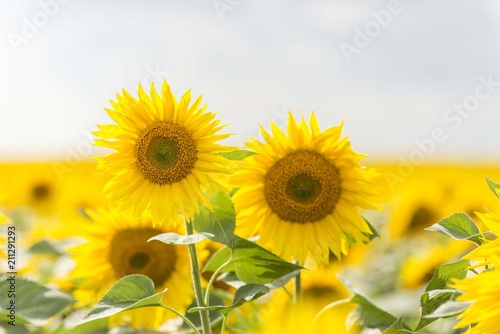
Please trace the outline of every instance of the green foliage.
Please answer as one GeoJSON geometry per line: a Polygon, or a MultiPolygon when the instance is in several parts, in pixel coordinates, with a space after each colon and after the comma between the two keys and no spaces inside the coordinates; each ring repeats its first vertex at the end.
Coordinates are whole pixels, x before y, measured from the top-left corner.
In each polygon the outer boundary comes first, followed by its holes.
{"type": "Polygon", "coordinates": [[[500,184],[492,181],[487,177],[485,175],[486,181],[488,186],[495,196],[500,198],[500,195],[497,189],[500,189],[500,184]]]}
{"type": "Polygon", "coordinates": [[[232,251],[231,248],[227,247],[223,247],[213,254],[209,259],[205,265],[202,270],[202,272],[214,272],[223,265],[229,261],[232,255],[232,251]]]}
{"type": "Polygon", "coordinates": [[[427,286],[425,290],[427,292],[433,290],[445,289],[449,287],[449,284],[452,279],[462,279],[466,277],[467,270],[470,266],[470,262],[467,260],[460,260],[455,262],[444,264],[436,268],[432,277],[427,286]]]}
{"type": "Polygon", "coordinates": [[[483,239],[479,229],[471,218],[467,214],[463,213],[455,213],[448,217],[443,219],[437,223],[426,229],[426,230],[431,231],[435,231],[457,240],[468,240],[477,244],[477,245],[481,245],[483,243],[483,239]]]}
{"type": "Polygon", "coordinates": [[[218,154],[229,160],[242,160],[249,156],[256,154],[256,153],[251,151],[245,150],[233,150],[235,151],[225,152],[220,153],[218,154]]]}
{"type": "Polygon", "coordinates": [[[426,318],[430,318],[434,320],[439,318],[443,318],[455,316],[460,314],[468,308],[473,302],[462,302],[454,301],[450,300],[442,304],[432,313],[426,316],[426,318]]]}
{"type": "Polygon", "coordinates": [[[246,283],[263,284],[270,283],[285,276],[294,272],[298,272],[302,267],[285,261],[276,255],[270,252],[253,242],[243,239],[239,239],[234,248],[231,262],[234,267],[234,271],[237,277],[242,281],[246,283]]]}
{"type": "Polygon", "coordinates": [[[206,307],[195,307],[191,308],[188,312],[194,312],[205,309],[212,311],[216,311],[224,315],[228,314],[236,308],[242,305],[247,302],[255,300],[266,294],[270,292],[270,290],[267,286],[259,284],[248,284],[239,288],[236,292],[231,306],[217,305],[210,306],[206,307]]]}
{"type": "Polygon", "coordinates": [[[213,237],[214,235],[209,233],[201,232],[196,234],[188,235],[180,235],[176,233],[172,232],[164,233],[155,236],[149,239],[148,242],[155,240],[157,240],[167,244],[183,245],[194,244],[213,237]]]}
{"type": "Polygon", "coordinates": [[[230,247],[234,247],[235,239],[234,231],[235,229],[235,221],[236,217],[232,201],[228,194],[218,191],[213,194],[206,194],[212,205],[212,210],[210,210],[201,205],[199,214],[196,214],[193,223],[195,229],[199,232],[206,232],[214,235],[211,239],[214,241],[224,244],[230,247]]]}
{"type": "Polygon", "coordinates": [[[380,235],[373,225],[367,220],[363,216],[363,218],[368,225],[372,233],[370,234],[368,234],[369,240],[370,241],[378,237],[380,237],[380,235]]]}
{"type": "MultiPolygon", "coordinates": [[[[193,308],[197,307],[197,302],[194,300],[187,310],[185,316],[189,321],[191,321],[198,330],[202,331],[202,324],[200,320],[200,315],[196,312],[190,312],[193,308]]],[[[221,313],[214,311],[209,310],[209,316],[211,327],[214,328],[220,323],[223,317],[221,313]]],[[[209,299],[209,305],[223,305],[224,303],[222,298],[214,294],[210,294],[209,299]]],[[[191,328],[184,322],[181,327],[183,329],[189,330],[187,329],[191,328]]]]}
{"type": "Polygon", "coordinates": [[[450,289],[449,283],[454,279],[462,279],[466,277],[467,271],[470,265],[469,261],[465,260],[461,260],[456,262],[440,265],[442,266],[437,267],[420,300],[422,311],[421,317],[416,330],[423,328],[439,318],[432,316],[442,305],[454,300],[459,293],[455,290],[450,289]]]}
{"type": "Polygon", "coordinates": [[[53,243],[46,240],[42,240],[32,245],[28,250],[30,252],[34,254],[44,254],[58,256],[64,255],[66,253],[58,245],[53,243]]]}
{"type": "Polygon", "coordinates": [[[0,304],[0,313],[2,313],[2,320],[9,319],[8,315],[11,307],[11,301],[15,301],[15,323],[18,324],[28,323],[40,325],[63,312],[76,302],[74,298],[63,292],[40,285],[32,281],[19,277],[12,279],[10,275],[2,275],[0,278],[0,304]],[[14,286],[13,290],[10,286],[14,286]]]}
{"type": "Polygon", "coordinates": [[[94,307],[90,311],[81,322],[81,324],[94,320],[108,317],[119,313],[125,311],[143,307],[154,306],[162,306],[161,300],[164,292],[155,293],[153,281],[146,276],[135,274],[126,276],[116,282],[94,307]]]}
{"type": "MultiPolygon", "coordinates": [[[[373,328],[377,328],[383,330],[387,329],[399,320],[395,316],[380,308],[366,296],[362,292],[357,289],[343,277],[339,276],[339,278],[342,282],[354,295],[347,301],[358,304],[356,308],[350,313],[346,323],[347,327],[350,328],[356,324],[362,326],[373,328]]],[[[405,328],[407,328],[404,324],[400,324],[405,328]]]]}

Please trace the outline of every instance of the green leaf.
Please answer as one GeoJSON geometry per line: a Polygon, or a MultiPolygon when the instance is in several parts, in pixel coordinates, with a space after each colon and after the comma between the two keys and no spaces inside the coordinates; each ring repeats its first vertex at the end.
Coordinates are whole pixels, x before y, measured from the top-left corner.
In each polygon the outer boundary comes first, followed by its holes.
{"type": "Polygon", "coordinates": [[[434,321],[439,318],[443,318],[455,316],[460,314],[468,308],[474,302],[465,302],[449,301],[444,303],[437,308],[432,314],[426,315],[426,318],[433,318],[434,321]]]}
{"type": "Polygon", "coordinates": [[[385,330],[384,329],[383,334],[399,334],[403,333],[412,334],[425,334],[425,333],[409,330],[407,326],[405,324],[402,319],[403,318],[402,316],[398,318],[396,322],[395,322],[389,327],[385,330]]]}
{"type": "Polygon", "coordinates": [[[453,279],[461,279],[466,278],[467,270],[470,266],[470,262],[467,260],[460,260],[455,262],[444,264],[436,268],[433,275],[426,288],[425,293],[432,290],[436,290],[449,288],[448,283],[453,279]]]}
{"type": "Polygon", "coordinates": [[[240,160],[244,159],[249,156],[256,154],[255,152],[246,150],[235,150],[233,151],[228,152],[224,152],[218,153],[218,154],[224,157],[229,160],[240,160]]]}
{"type": "Polygon", "coordinates": [[[238,289],[236,292],[231,306],[217,305],[210,306],[206,307],[193,307],[188,310],[190,313],[202,310],[216,311],[224,315],[228,314],[236,308],[242,305],[247,302],[257,299],[271,291],[269,288],[264,285],[258,284],[246,284],[238,289]]]}
{"type": "Polygon", "coordinates": [[[86,322],[79,325],[73,326],[70,328],[64,328],[62,333],[67,334],[104,334],[108,333],[108,319],[104,318],[92,321],[86,322]]]}
{"type": "Polygon", "coordinates": [[[8,316],[10,313],[11,301],[14,301],[16,324],[19,324],[28,322],[37,325],[43,324],[53,317],[58,315],[76,302],[74,298],[61,291],[41,286],[34,282],[20,277],[16,277],[9,275],[2,275],[0,278],[0,304],[0,313],[3,313],[2,318],[10,320],[8,316]]]}
{"type": "Polygon", "coordinates": [[[302,267],[287,262],[253,242],[240,238],[233,250],[233,257],[231,262],[234,266],[234,270],[237,278],[246,283],[263,284],[270,283],[283,277],[295,271],[302,269],[302,267]]]}
{"type": "Polygon", "coordinates": [[[36,254],[43,254],[59,256],[60,256],[66,253],[57,246],[57,245],[50,242],[46,240],[42,240],[32,245],[28,250],[30,252],[36,254]]]}
{"type": "Polygon", "coordinates": [[[500,198],[500,195],[497,189],[500,189],[500,184],[492,181],[486,176],[485,176],[488,186],[495,196],[500,198]]]}
{"type": "Polygon", "coordinates": [[[457,240],[468,240],[477,244],[477,245],[481,245],[483,242],[480,231],[474,222],[467,214],[463,213],[455,213],[448,217],[443,219],[437,223],[425,229],[431,231],[435,231],[457,240]]]}
{"type": "Polygon", "coordinates": [[[164,292],[155,293],[153,281],[147,276],[136,274],[132,274],[124,277],[115,283],[110,289],[82,320],[80,324],[99,319],[111,316],[124,311],[151,306],[162,306],[161,301],[164,292]]]}
{"type": "MultiPolygon", "coordinates": [[[[341,281],[354,295],[350,298],[350,302],[358,304],[356,308],[350,313],[346,321],[346,325],[349,329],[356,324],[371,328],[377,328],[384,330],[396,323],[398,319],[393,315],[375,305],[371,300],[344,278],[339,275],[338,276],[341,281]]],[[[400,324],[405,328],[407,328],[404,324],[400,324]]]]}
{"type": "Polygon", "coordinates": [[[214,241],[224,244],[230,247],[234,247],[235,239],[234,233],[235,227],[235,213],[232,201],[228,194],[217,190],[214,194],[206,194],[212,205],[212,211],[201,205],[199,214],[195,214],[195,217],[193,221],[194,227],[198,232],[205,232],[215,235],[211,239],[214,241]]]}
{"type": "Polygon", "coordinates": [[[378,237],[380,237],[380,235],[376,229],[373,226],[370,222],[363,217],[363,218],[368,225],[372,233],[370,234],[368,234],[369,240],[370,241],[378,237]]]}
{"type": "MultiPolygon", "coordinates": [[[[197,307],[197,302],[194,300],[188,308],[185,314],[186,318],[192,322],[201,333],[203,330],[199,314],[195,312],[193,313],[189,312],[192,308],[197,307]]],[[[213,311],[209,311],[209,317],[212,329],[214,328],[218,322],[222,320],[223,316],[219,312],[213,311]]],[[[209,305],[220,305],[224,304],[223,299],[218,296],[214,294],[210,294],[209,299],[209,305]]],[[[184,321],[180,328],[190,330],[190,328],[184,321]]]]}
{"type": "Polygon", "coordinates": [[[432,319],[427,317],[437,310],[442,305],[450,301],[454,300],[459,293],[458,291],[450,289],[438,289],[428,291],[422,294],[420,302],[422,309],[422,313],[421,318],[417,326],[416,330],[418,330],[425,327],[437,319],[432,319]]]}
{"type": "MultiPolygon", "coordinates": [[[[227,247],[223,247],[213,254],[209,259],[205,265],[202,270],[202,272],[214,272],[231,258],[232,254],[232,252],[231,248],[227,247]]],[[[229,268],[228,268],[227,270],[233,270],[229,268]]],[[[223,270],[220,272],[224,272],[225,270],[223,270]]]]}
{"type": "Polygon", "coordinates": [[[182,235],[172,232],[167,233],[163,233],[155,236],[147,240],[149,242],[155,240],[157,240],[169,245],[173,244],[178,245],[183,245],[194,244],[204,240],[208,238],[213,238],[214,234],[202,232],[190,235],[182,235]]]}

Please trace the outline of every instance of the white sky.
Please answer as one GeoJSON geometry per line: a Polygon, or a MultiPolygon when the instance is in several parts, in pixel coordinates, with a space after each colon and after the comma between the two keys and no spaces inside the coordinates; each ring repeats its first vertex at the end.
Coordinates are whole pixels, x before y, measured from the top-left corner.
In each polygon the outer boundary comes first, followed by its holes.
{"type": "Polygon", "coordinates": [[[418,147],[416,142],[431,138],[434,128],[442,128],[441,140],[425,158],[426,162],[472,163],[478,159],[482,162],[500,162],[500,39],[500,2],[455,0],[401,0],[395,5],[390,1],[206,0],[192,1],[72,0],[12,1],[0,0],[0,160],[70,158],[73,153],[86,157],[96,154],[96,149],[88,150],[89,132],[107,118],[103,109],[123,86],[135,94],[138,82],[151,82],[151,72],[168,80],[177,96],[192,87],[194,97],[202,93],[211,110],[221,111],[219,116],[236,135],[230,140],[230,144],[239,144],[250,135],[258,136],[258,124],[268,125],[271,119],[283,126],[284,114],[289,108],[297,115],[315,110],[323,127],[335,124],[345,117],[345,134],[350,136],[355,150],[370,155],[374,160],[408,158],[418,147]],[[469,102],[470,116],[462,116],[448,109],[469,102]],[[358,32],[372,28],[368,46],[360,45],[358,32]],[[341,49],[348,44],[358,48],[348,62],[341,49]],[[480,87],[479,77],[493,81],[493,85],[480,87]],[[392,13],[378,18],[385,19],[382,25],[375,20],[374,13],[392,13]],[[475,98],[478,88],[482,100],[475,98]]]}

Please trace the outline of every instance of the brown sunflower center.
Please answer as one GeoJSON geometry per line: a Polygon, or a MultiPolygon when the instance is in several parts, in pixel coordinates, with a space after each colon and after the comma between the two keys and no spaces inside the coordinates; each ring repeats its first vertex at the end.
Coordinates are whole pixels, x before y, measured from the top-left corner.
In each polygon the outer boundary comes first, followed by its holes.
{"type": "Polygon", "coordinates": [[[306,150],[298,150],[287,155],[275,163],[266,174],[264,190],[267,202],[273,212],[283,220],[296,223],[305,223],[317,221],[332,213],[340,197],[341,189],[341,182],[338,170],[331,162],[318,152],[306,150]]]}
{"type": "Polygon", "coordinates": [[[148,239],[163,232],[163,231],[151,228],[138,228],[119,231],[114,237],[111,242],[108,257],[117,279],[130,274],[142,274],[151,278],[155,284],[156,287],[160,286],[170,278],[175,268],[177,260],[177,256],[175,246],[165,244],[155,241],[147,242],[148,239]]]}
{"type": "Polygon", "coordinates": [[[35,185],[32,190],[32,196],[35,201],[42,201],[50,197],[51,193],[51,190],[49,185],[44,183],[40,183],[40,184],[35,185]]]}
{"type": "Polygon", "coordinates": [[[136,150],[137,158],[137,163],[145,178],[152,182],[159,185],[176,183],[188,176],[193,168],[197,159],[197,154],[196,143],[189,132],[183,126],[170,122],[162,122],[151,125],[143,132],[138,141],[136,150]]]}

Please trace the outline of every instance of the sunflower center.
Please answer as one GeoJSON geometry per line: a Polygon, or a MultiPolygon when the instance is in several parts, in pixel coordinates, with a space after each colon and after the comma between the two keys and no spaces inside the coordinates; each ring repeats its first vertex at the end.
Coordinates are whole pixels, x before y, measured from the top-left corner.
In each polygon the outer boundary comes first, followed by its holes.
{"type": "Polygon", "coordinates": [[[142,274],[151,278],[157,287],[162,285],[170,278],[176,267],[177,257],[175,246],[169,245],[154,241],[147,242],[148,239],[165,231],[149,228],[138,228],[136,229],[130,229],[117,232],[111,242],[108,257],[117,279],[130,274],[142,274]]]}
{"type": "Polygon", "coordinates": [[[306,174],[301,174],[296,176],[289,180],[286,188],[286,192],[290,197],[295,199],[298,202],[307,202],[312,201],[320,194],[321,190],[321,184],[318,180],[311,176],[306,174]]]}
{"type": "Polygon", "coordinates": [[[129,260],[129,264],[133,267],[140,269],[144,267],[148,264],[149,260],[149,258],[148,254],[142,253],[137,253],[133,255],[132,256],[129,260]]]}
{"type": "Polygon", "coordinates": [[[32,191],[32,195],[34,200],[41,201],[47,199],[49,196],[50,198],[50,192],[51,194],[50,187],[46,184],[41,183],[43,184],[38,184],[33,187],[32,191]]]}
{"type": "Polygon", "coordinates": [[[328,159],[318,152],[306,150],[297,150],[277,161],[268,171],[265,177],[265,183],[264,190],[267,202],[273,212],[283,220],[295,223],[302,223],[315,222],[322,219],[333,212],[340,197],[341,189],[340,185],[341,181],[338,170],[328,159]]]}
{"type": "Polygon", "coordinates": [[[177,161],[179,154],[179,148],[176,142],[168,138],[160,137],[153,141],[152,141],[149,148],[149,152],[150,158],[156,162],[159,165],[166,167],[173,165],[177,161]]]}
{"type": "Polygon", "coordinates": [[[137,157],[137,163],[145,178],[152,182],[159,185],[176,183],[187,177],[193,168],[197,159],[197,154],[196,143],[189,132],[183,126],[170,122],[160,122],[152,125],[144,130],[137,143],[136,151],[137,157]]]}

